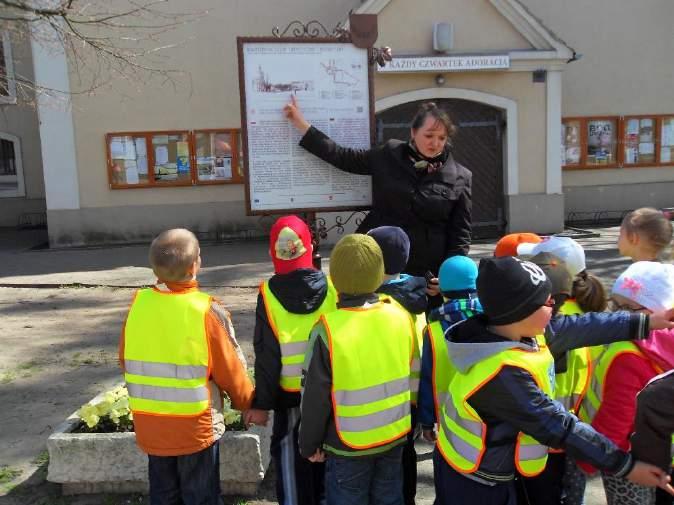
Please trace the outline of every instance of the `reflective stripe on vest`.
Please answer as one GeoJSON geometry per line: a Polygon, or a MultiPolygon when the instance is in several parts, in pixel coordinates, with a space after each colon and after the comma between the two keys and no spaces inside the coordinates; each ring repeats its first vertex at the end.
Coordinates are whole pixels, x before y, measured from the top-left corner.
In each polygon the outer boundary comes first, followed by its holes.
{"type": "Polygon", "coordinates": [[[411,400],[412,404],[416,406],[418,399],[418,395],[421,373],[421,351],[423,343],[423,330],[426,325],[426,318],[425,314],[414,314],[409,312],[402,305],[389,295],[379,294],[380,301],[387,299],[390,303],[399,308],[411,317],[415,331],[414,352],[414,358],[411,365],[411,376],[410,380],[411,400]]]}
{"type": "MultiPolygon", "coordinates": [[[[569,350],[567,354],[567,368],[565,372],[557,373],[555,377],[555,399],[564,405],[566,410],[574,413],[578,413],[580,405],[584,397],[590,382],[591,370],[590,348],[581,348],[569,350]]],[[[583,314],[582,310],[575,300],[569,299],[564,303],[560,309],[560,313],[564,315],[576,315],[583,314]]]]}
{"type": "Polygon", "coordinates": [[[432,368],[433,394],[436,418],[439,423],[441,409],[448,397],[448,389],[452,370],[448,355],[447,345],[441,323],[438,321],[434,321],[427,326],[432,356],[432,368]]]}
{"type": "Polygon", "coordinates": [[[414,361],[414,331],[412,321],[408,313],[386,300],[367,307],[351,309],[341,309],[321,316],[322,321],[327,333],[332,369],[333,388],[332,397],[336,428],[341,441],[350,448],[365,449],[380,446],[403,437],[411,428],[410,410],[411,406],[411,368],[414,361]]]}
{"type": "Polygon", "coordinates": [[[210,306],[210,296],[195,290],[183,293],[161,292],[154,289],[144,289],[137,292],[126,322],[124,338],[124,367],[131,411],[157,415],[178,416],[197,416],[209,407],[210,395],[207,384],[209,372],[209,349],[205,327],[205,318],[210,306]]]}
{"type": "Polygon", "coordinates": [[[336,310],[337,297],[334,287],[328,278],[328,287],[326,296],[322,304],[316,311],[306,314],[298,314],[287,311],[275,296],[269,288],[268,281],[260,284],[260,292],[263,298],[268,321],[273,332],[279,342],[281,353],[281,367],[280,386],[283,390],[290,392],[299,392],[301,388],[301,378],[304,361],[311,330],[322,314],[336,310]]]}
{"type": "Polygon", "coordinates": [[[589,386],[578,413],[579,419],[587,424],[591,424],[595,416],[601,405],[606,375],[613,361],[619,356],[626,353],[640,356],[644,356],[634,343],[625,341],[627,342],[617,342],[596,348],[593,360],[593,371],[589,386]]]}
{"type": "MultiPolygon", "coordinates": [[[[505,366],[514,366],[526,370],[534,379],[541,390],[550,396],[553,394],[552,373],[554,369],[554,361],[545,343],[544,337],[540,336],[536,339],[540,343],[538,349],[530,351],[519,348],[504,350],[477,363],[464,372],[454,369],[449,355],[449,365],[452,370],[448,388],[448,395],[439,415],[439,429],[437,445],[444,458],[453,468],[462,473],[472,473],[477,471],[486,448],[485,444],[487,427],[469,403],[469,398],[505,366]]],[[[515,450],[515,463],[520,474],[528,477],[540,474],[546,466],[548,448],[524,433],[518,433],[515,450]]]]}

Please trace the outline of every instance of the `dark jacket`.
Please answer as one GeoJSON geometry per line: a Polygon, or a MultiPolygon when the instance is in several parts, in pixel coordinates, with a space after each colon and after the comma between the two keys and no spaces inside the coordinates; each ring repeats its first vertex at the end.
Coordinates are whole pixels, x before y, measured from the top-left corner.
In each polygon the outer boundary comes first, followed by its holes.
{"type": "Polygon", "coordinates": [[[399,279],[395,279],[384,283],[377,289],[377,293],[388,295],[401,305],[409,312],[416,315],[424,313],[428,305],[428,300],[426,292],[427,283],[425,278],[412,276],[406,274],[402,274],[399,279]]]}
{"type": "Polygon", "coordinates": [[[372,209],[356,231],[364,233],[375,227],[387,225],[400,227],[409,235],[411,247],[409,259],[405,272],[417,276],[423,276],[428,269],[437,274],[441,263],[449,256],[468,254],[471,238],[471,172],[456,162],[450,154],[444,166],[434,173],[419,172],[415,169],[405,142],[393,140],[369,150],[359,150],[341,147],[320,131],[311,126],[299,144],[313,154],[341,170],[356,174],[372,176],[372,209]]]}
{"type": "Polygon", "coordinates": [[[632,452],[636,458],[657,466],[665,470],[669,470],[672,462],[672,433],[674,433],[674,369],[655,378],[637,395],[637,410],[635,422],[635,432],[631,439],[632,452]]]}
{"type": "MultiPolygon", "coordinates": [[[[505,366],[469,398],[469,402],[487,425],[486,452],[476,475],[491,480],[511,479],[515,474],[514,457],[516,438],[519,431],[527,433],[543,444],[555,448],[564,448],[571,457],[589,462],[596,467],[619,476],[628,474],[633,465],[632,458],[609,440],[565,410],[563,406],[541,391],[530,374],[519,367],[505,366]]],[[[556,316],[546,330],[546,341],[554,358],[571,349],[631,339],[644,338],[647,334],[647,318],[641,314],[615,313],[589,313],[579,316],[556,316]]],[[[477,316],[451,327],[446,333],[449,353],[455,366],[461,370],[466,370],[476,363],[507,348],[516,347],[533,349],[537,345],[534,339],[523,338],[520,342],[514,342],[489,332],[484,316],[477,316]]]]}
{"type": "MultiPolygon", "coordinates": [[[[406,435],[386,445],[365,451],[355,450],[342,443],[337,432],[333,413],[332,396],[332,368],[327,339],[327,332],[323,324],[319,322],[312,331],[310,342],[310,349],[305,360],[301,409],[301,420],[299,434],[299,450],[301,455],[307,458],[314,454],[321,447],[334,456],[362,456],[376,453],[381,454],[405,442],[406,435]]],[[[375,293],[367,295],[351,296],[340,295],[339,308],[356,307],[362,306],[366,303],[376,303],[380,301],[375,293]]],[[[386,333],[379,335],[373,335],[373,338],[386,339],[386,333]]],[[[386,348],[381,348],[384,353],[386,348]]]]}
{"type": "MultiPolygon", "coordinates": [[[[571,316],[559,315],[552,318],[545,332],[546,340],[555,361],[555,366],[565,356],[570,349],[600,345],[611,342],[646,338],[648,334],[648,318],[641,314],[631,314],[627,312],[610,313],[587,313],[580,316],[571,316]]],[[[425,429],[430,429],[436,421],[433,399],[432,384],[432,357],[430,352],[423,352],[418,408],[419,412],[419,422],[425,429]]],[[[423,342],[423,350],[430,349],[429,336],[425,330],[423,342]]],[[[444,332],[452,325],[445,320],[440,320],[444,332]]]]}
{"type": "MultiPolygon", "coordinates": [[[[253,408],[265,410],[276,410],[297,407],[300,403],[300,393],[292,393],[282,390],[280,386],[281,360],[281,352],[279,343],[270,326],[262,294],[258,294],[254,335],[256,393],[253,402],[253,408]]],[[[322,304],[327,294],[328,285],[326,276],[323,272],[311,269],[299,269],[287,274],[272,276],[269,281],[269,289],[287,311],[298,314],[309,314],[316,311],[322,304]]]]}

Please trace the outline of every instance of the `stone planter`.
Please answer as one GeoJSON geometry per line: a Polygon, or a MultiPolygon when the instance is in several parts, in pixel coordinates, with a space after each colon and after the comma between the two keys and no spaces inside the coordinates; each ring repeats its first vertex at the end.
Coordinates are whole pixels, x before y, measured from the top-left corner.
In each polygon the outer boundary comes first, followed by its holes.
{"type": "MultiPolygon", "coordinates": [[[[66,495],[79,494],[148,492],[147,456],[138,449],[135,439],[135,433],[113,433],[103,434],[71,433],[79,420],[74,413],[52,433],[46,442],[49,454],[48,481],[62,483],[62,492],[66,495]]],[[[267,427],[253,427],[247,431],[227,431],[220,440],[220,475],[222,492],[226,495],[254,496],[269,466],[270,457],[271,419],[267,427]]]]}

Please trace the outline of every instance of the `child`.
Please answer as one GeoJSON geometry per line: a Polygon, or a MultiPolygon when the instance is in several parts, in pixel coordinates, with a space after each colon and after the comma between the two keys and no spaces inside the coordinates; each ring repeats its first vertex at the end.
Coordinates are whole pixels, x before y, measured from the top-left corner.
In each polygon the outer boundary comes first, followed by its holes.
{"type": "MultiPolygon", "coordinates": [[[[655,465],[671,473],[674,463],[672,447],[674,443],[673,435],[674,431],[674,370],[672,370],[653,378],[643,390],[637,395],[637,411],[635,421],[635,431],[631,438],[632,452],[638,458],[655,465]]],[[[674,501],[672,497],[674,490],[671,486],[665,491],[657,489],[656,504],[671,505],[674,501]]]]}
{"type": "Polygon", "coordinates": [[[440,414],[440,428],[434,457],[436,498],[440,505],[454,503],[515,504],[515,494],[513,481],[516,468],[524,476],[537,476],[545,467],[549,447],[563,447],[572,457],[581,457],[606,470],[649,485],[665,485],[663,471],[640,462],[635,464],[630,455],[565,411],[561,405],[551,399],[554,377],[553,351],[569,349],[569,343],[549,332],[543,337],[552,314],[551,283],[537,265],[510,257],[481,260],[476,289],[485,313],[453,326],[447,331],[449,356],[453,373],[448,390],[449,395],[440,414]]]}
{"type": "Polygon", "coordinates": [[[311,329],[322,314],[336,309],[336,292],[325,274],[313,268],[311,234],[309,228],[299,217],[292,215],[279,218],[271,228],[269,250],[276,275],[261,284],[257,302],[254,337],[256,390],[253,406],[246,417],[247,423],[266,424],[269,410],[274,410],[271,452],[275,464],[277,501],[282,505],[318,505],[324,494],[324,464],[312,464],[300,456],[297,441],[300,419],[301,370],[311,329]]]}
{"type": "MultiPolygon", "coordinates": [[[[420,359],[421,351],[421,336],[426,323],[425,313],[428,303],[426,290],[427,286],[427,279],[400,273],[405,269],[409,257],[410,243],[408,236],[401,228],[393,226],[385,226],[372,229],[367,234],[375,240],[382,251],[385,273],[384,282],[375,292],[388,295],[410,313],[417,329],[417,342],[416,357],[420,359]]],[[[417,423],[417,391],[413,387],[411,417],[412,427],[403,450],[402,462],[403,466],[403,493],[405,505],[414,505],[415,501],[417,478],[417,456],[414,445],[415,428],[417,423]]]]}
{"type": "MultiPolygon", "coordinates": [[[[563,394],[567,391],[571,392],[573,401],[567,410],[577,415],[581,404],[584,398],[591,379],[591,370],[592,353],[597,351],[601,347],[586,347],[570,350],[567,356],[567,367],[565,372],[556,372],[556,394],[563,394]]],[[[561,312],[566,315],[581,314],[589,312],[602,312],[606,310],[608,301],[605,288],[600,279],[585,270],[576,276],[573,282],[571,297],[561,308],[561,312]]],[[[583,505],[586,485],[586,477],[573,458],[567,457],[565,461],[562,483],[562,491],[564,498],[563,505],[583,505]]]]}
{"type": "Polygon", "coordinates": [[[419,363],[414,363],[415,331],[410,315],[387,298],[381,299],[375,292],[384,280],[384,265],[381,250],[374,239],[368,235],[354,234],[342,238],[333,249],[330,259],[330,275],[339,295],[338,310],[322,316],[312,331],[301,407],[300,452],[312,461],[320,461],[327,453],[326,472],[326,496],[328,505],[340,505],[345,503],[402,505],[403,501],[402,486],[402,449],[410,430],[411,372],[419,363]]]}
{"type": "MultiPolygon", "coordinates": [[[[562,404],[567,411],[574,413],[585,386],[589,380],[589,348],[571,349],[555,359],[555,385],[553,398],[562,404]]],[[[567,459],[564,451],[560,449],[550,449],[545,469],[536,477],[524,477],[520,479],[521,486],[517,487],[521,501],[534,505],[560,504],[565,493],[564,484],[565,471],[567,459]]],[[[553,318],[559,313],[567,315],[583,313],[573,298],[573,279],[564,261],[549,253],[540,253],[531,258],[531,262],[539,266],[545,273],[551,284],[551,296],[554,303],[552,313],[553,318]]]]}
{"type": "Polygon", "coordinates": [[[455,256],[445,260],[440,268],[439,276],[440,290],[445,303],[429,313],[429,321],[437,321],[446,320],[450,325],[468,318],[482,312],[476,292],[477,267],[472,259],[464,256],[455,256]]]}
{"type": "Polygon", "coordinates": [[[437,437],[434,429],[450,378],[449,363],[444,335],[449,326],[483,312],[476,293],[477,266],[473,260],[464,256],[455,256],[443,261],[439,273],[439,284],[444,303],[441,307],[433,310],[429,316],[429,324],[423,334],[423,345],[421,379],[419,394],[419,419],[425,440],[434,443],[437,437]]]}
{"type": "Polygon", "coordinates": [[[637,209],[627,214],[622,221],[618,243],[619,252],[623,256],[629,257],[634,261],[658,261],[660,256],[671,241],[673,231],[671,221],[660,211],[653,208],[646,207],[637,209]]]}
{"type": "Polygon", "coordinates": [[[532,257],[540,253],[549,253],[564,261],[569,272],[574,277],[586,269],[585,253],[581,245],[574,240],[568,237],[554,236],[544,238],[540,243],[522,243],[517,247],[518,256],[523,256],[532,257]]]}
{"type": "Polygon", "coordinates": [[[410,249],[410,241],[405,231],[398,227],[392,226],[381,226],[368,231],[367,235],[371,236],[378,244],[382,252],[385,270],[384,283],[377,289],[378,293],[389,295],[406,309],[411,314],[417,315],[424,314],[428,305],[426,292],[427,282],[425,278],[401,273],[406,267],[410,249]]]}
{"type": "Polygon", "coordinates": [[[125,374],[138,446],[149,456],[150,499],[152,503],[199,503],[213,505],[220,504],[219,451],[218,441],[225,430],[222,412],[223,392],[227,392],[235,409],[249,409],[253,394],[253,387],[247,375],[242,354],[236,341],[229,314],[219,301],[200,291],[196,279],[201,263],[199,244],[194,234],[185,229],[173,229],[161,233],[151,244],[149,255],[150,264],[158,280],[153,288],[139,290],[134,297],[120,339],[120,362],[125,374]]]}
{"type": "MultiPolygon", "coordinates": [[[[654,348],[659,351],[652,356],[653,344],[646,351],[638,342],[618,342],[604,347],[601,354],[594,360],[595,369],[589,390],[581,408],[580,416],[584,421],[591,422],[593,427],[604,434],[622,449],[629,450],[629,437],[633,430],[636,405],[636,395],[652,378],[662,371],[661,364],[668,369],[674,368],[674,349],[665,342],[671,339],[669,335],[654,334],[648,340],[660,340],[664,345],[654,348]]],[[[612,301],[615,307],[623,310],[653,312],[674,306],[674,265],[640,261],[631,265],[616,281],[612,290],[612,301]]],[[[608,504],[653,504],[655,500],[654,490],[632,484],[612,475],[602,475],[608,504]]],[[[581,468],[590,471],[595,470],[588,465],[581,463],[581,468]]]]}
{"type": "Polygon", "coordinates": [[[520,244],[525,243],[536,244],[541,242],[542,238],[537,234],[525,232],[527,233],[514,233],[503,236],[497,243],[493,255],[496,257],[513,256],[518,256],[518,248],[520,244]]]}
{"type": "Polygon", "coordinates": [[[577,310],[573,313],[600,312],[606,310],[608,301],[605,288],[601,280],[586,270],[584,270],[575,277],[573,283],[571,300],[577,304],[577,310]]]}

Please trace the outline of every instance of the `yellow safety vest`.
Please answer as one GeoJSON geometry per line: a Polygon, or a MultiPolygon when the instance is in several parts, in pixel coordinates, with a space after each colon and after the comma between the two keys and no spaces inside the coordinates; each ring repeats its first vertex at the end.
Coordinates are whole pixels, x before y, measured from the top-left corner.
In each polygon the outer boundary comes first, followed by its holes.
{"type": "Polygon", "coordinates": [[[343,443],[350,448],[362,450],[381,446],[401,438],[411,430],[411,370],[414,359],[414,331],[413,323],[408,313],[388,301],[382,301],[367,307],[343,308],[321,316],[327,334],[332,370],[332,394],[333,412],[337,433],[343,443]]]}
{"type": "Polygon", "coordinates": [[[281,351],[281,367],[280,387],[287,392],[299,392],[301,388],[302,369],[311,330],[322,314],[336,310],[337,294],[331,282],[328,278],[328,288],[326,296],[322,304],[316,311],[306,314],[298,314],[287,311],[271,291],[267,281],[260,284],[260,292],[264,301],[265,309],[270,326],[279,343],[281,351]]]}
{"type": "Polygon", "coordinates": [[[425,314],[414,314],[406,310],[403,305],[398,302],[391,296],[383,294],[379,294],[380,300],[387,300],[409,315],[412,320],[415,331],[414,348],[414,359],[412,364],[411,377],[411,399],[412,405],[417,405],[421,371],[421,351],[423,344],[423,331],[426,325],[426,318],[425,314]]]}
{"type": "MultiPolygon", "coordinates": [[[[439,429],[437,445],[446,462],[460,473],[472,473],[478,470],[486,448],[487,426],[469,403],[469,398],[505,366],[513,366],[521,368],[530,373],[541,390],[552,397],[553,393],[554,361],[545,342],[545,337],[541,335],[536,337],[539,344],[538,350],[528,351],[520,348],[508,349],[478,362],[465,372],[455,369],[451,378],[448,390],[448,397],[442,408],[439,418],[439,429]]],[[[549,448],[541,444],[532,437],[521,432],[518,435],[515,450],[515,464],[520,474],[529,477],[540,474],[546,466],[549,448]]]]}
{"type": "Polygon", "coordinates": [[[632,341],[625,341],[623,342],[617,342],[596,348],[596,357],[593,357],[593,371],[589,387],[579,409],[578,416],[581,421],[590,424],[593,420],[601,405],[606,376],[611,365],[616,358],[623,354],[634,354],[640,356],[644,355],[632,341]]]}
{"type": "Polygon", "coordinates": [[[427,326],[428,330],[429,340],[431,346],[432,368],[433,394],[436,418],[439,422],[442,407],[447,400],[448,396],[448,390],[453,368],[452,367],[449,359],[447,345],[441,323],[438,321],[434,321],[427,326]]]}
{"type": "Polygon", "coordinates": [[[124,356],[125,379],[129,395],[131,411],[157,415],[178,416],[196,416],[204,412],[210,405],[210,395],[208,386],[210,353],[205,327],[205,319],[210,307],[211,296],[195,290],[185,293],[162,292],[151,288],[138,291],[130,309],[125,328],[124,356]]]}
{"type": "MultiPolygon", "coordinates": [[[[555,399],[564,405],[566,410],[573,413],[578,413],[580,406],[589,385],[592,371],[592,364],[590,348],[585,348],[573,349],[567,352],[567,370],[561,373],[557,373],[555,379],[556,384],[555,391],[555,399]]],[[[570,299],[565,302],[560,309],[560,313],[566,315],[575,315],[584,313],[576,301],[570,299]]]]}

